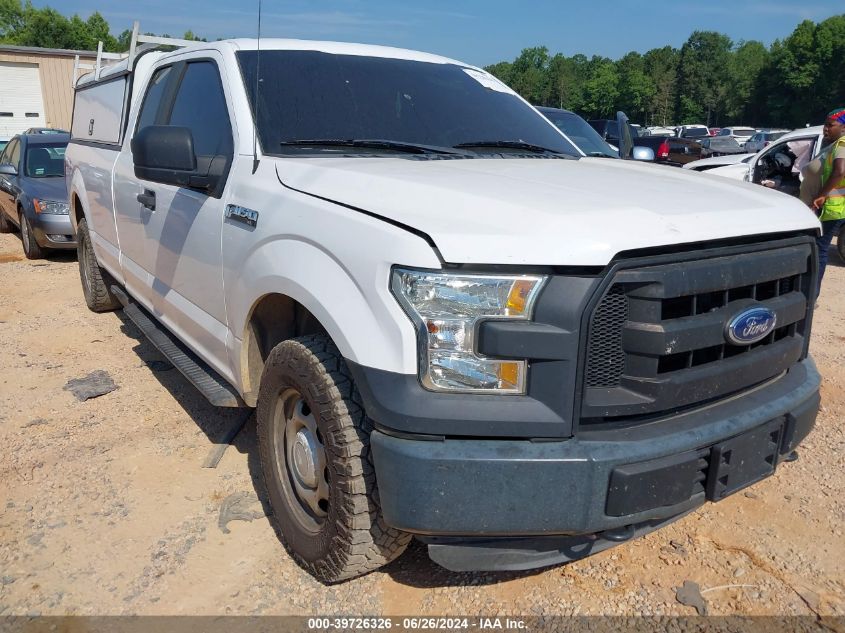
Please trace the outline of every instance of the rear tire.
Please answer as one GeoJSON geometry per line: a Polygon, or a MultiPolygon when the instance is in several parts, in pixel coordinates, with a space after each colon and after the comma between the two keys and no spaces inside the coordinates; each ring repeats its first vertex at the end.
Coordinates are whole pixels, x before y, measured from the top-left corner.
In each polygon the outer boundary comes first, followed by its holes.
{"type": "Polygon", "coordinates": [[[119,300],[111,293],[110,286],[115,282],[108,273],[99,266],[91,242],[86,219],[81,219],[77,227],[77,248],[78,262],[84,298],[89,309],[94,312],[102,312],[111,311],[121,307],[119,300]]]}
{"type": "Polygon", "coordinates": [[[257,427],[262,473],[274,512],[272,518],[289,552],[300,566],[324,583],[333,583],[365,574],[395,560],[405,549],[412,536],[386,525],[381,512],[369,441],[373,425],[361,404],[360,397],[343,359],[333,342],[325,335],[311,335],[284,341],[274,348],[267,359],[261,378],[257,411],[257,427]]]}
{"type": "Polygon", "coordinates": [[[23,250],[26,258],[32,260],[44,258],[44,250],[37,243],[31,226],[23,210],[19,210],[19,217],[23,250]]]}

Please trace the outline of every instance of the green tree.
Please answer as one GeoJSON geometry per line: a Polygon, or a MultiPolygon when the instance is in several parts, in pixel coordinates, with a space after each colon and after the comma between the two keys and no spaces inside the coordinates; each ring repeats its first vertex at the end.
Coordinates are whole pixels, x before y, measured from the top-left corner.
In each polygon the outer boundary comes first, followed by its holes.
{"type": "Polygon", "coordinates": [[[650,105],[656,90],[654,82],[646,71],[645,62],[643,56],[635,52],[629,52],[615,64],[619,79],[618,86],[619,95],[616,109],[622,109],[634,121],[645,121],[650,105]]]}
{"type": "Polygon", "coordinates": [[[546,104],[549,92],[548,71],[549,58],[548,49],[544,46],[525,48],[512,64],[510,86],[524,98],[534,104],[546,104]]]}
{"type": "Polygon", "coordinates": [[[728,91],[728,66],[732,45],[730,38],[720,33],[709,31],[695,31],[681,48],[678,72],[677,115],[681,124],[694,123],[705,123],[709,125],[719,122],[720,115],[724,109],[726,96],[728,91]]]}
{"type": "Polygon", "coordinates": [[[649,50],[643,57],[645,69],[653,84],[654,91],[647,110],[645,121],[649,124],[669,125],[675,120],[675,98],[677,85],[677,69],[679,61],[679,51],[671,46],[666,46],[661,48],[649,50]]]}
{"type": "Polygon", "coordinates": [[[769,52],[762,43],[756,41],[740,42],[730,57],[728,69],[728,82],[729,89],[726,96],[725,113],[726,121],[739,124],[762,125],[770,123],[765,119],[765,114],[756,107],[755,101],[752,97],[761,75],[769,65],[769,52]]]}
{"type": "Polygon", "coordinates": [[[20,0],[0,0],[0,42],[10,42],[14,34],[22,28],[24,20],[24,10],[20,0]]]}
{"type": "Polygon", "coordinates": [[[611,60],[594,58],[591,62],[591,76],[584,85],[584,102],[582,108],[587,118],[604,118],[611,117],[615,114],[616,106],[619,96],[619,77],[614,64],[611,60]]]}
{"type": "Polygon", "coordinates": [[[512,72],[512,63],[504,61],[485,67],[485,70],[501,80],[504,84],[510,85],[512,72]]]}

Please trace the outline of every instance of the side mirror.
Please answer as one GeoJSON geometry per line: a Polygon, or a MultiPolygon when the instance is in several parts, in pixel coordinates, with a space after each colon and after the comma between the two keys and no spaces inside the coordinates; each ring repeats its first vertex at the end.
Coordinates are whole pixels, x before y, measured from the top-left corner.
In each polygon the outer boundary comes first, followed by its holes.
{"type": "Polygon", "coordinates": [[[139,179],[185,187],[193,186],[192,177],[196,176],[197,161],[191,132],[188,128],[175,126],[148,126],[141,129],[131,141],[135,176],[139,179]]]}
{"type": "Polygon", "coordinates": [[[0,175],[17,176],[18,172],[15,166],[10,164],[4,164],[0,166],[0,175]]]}
{"type": "Polygon", "coordinates": [[[655,159],[655,154],[653,149],[649,147],[636,146],[633,148],[633,152],[632,156],[633,160],[653,162],[655,159]]]}

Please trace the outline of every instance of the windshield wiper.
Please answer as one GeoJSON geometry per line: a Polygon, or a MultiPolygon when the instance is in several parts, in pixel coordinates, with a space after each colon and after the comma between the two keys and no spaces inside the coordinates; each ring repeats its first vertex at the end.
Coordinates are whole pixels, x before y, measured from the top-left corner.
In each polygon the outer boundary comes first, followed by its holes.
{"type": "Polygon", "coordinates": [[[466,155],[466,152],[458,152],[451,148],[382,139],[293,139],[280,142],[280,146],[289,147],[343,147],[384,149],[416,154],[426,154],[430,153],[456,155],[466,155]]]}
{"type": "Polygon", "coordinates": [[[587,154],[587,156],[592,157],[608,158],[615,159],[619,157],[607,154],[603,152],[594,151],[587,154]]]}
{"type": "Polygon", "coordinates": [[[459,149],[477,147],[482,148],[486,147],[497,148],[519,149],[536,153],[549,153],[565,155],[563,152],[545,147],[520,141],[494,140],[480,140],[478,141],[466,142],[458,144],[452,147],[459,149]]]}

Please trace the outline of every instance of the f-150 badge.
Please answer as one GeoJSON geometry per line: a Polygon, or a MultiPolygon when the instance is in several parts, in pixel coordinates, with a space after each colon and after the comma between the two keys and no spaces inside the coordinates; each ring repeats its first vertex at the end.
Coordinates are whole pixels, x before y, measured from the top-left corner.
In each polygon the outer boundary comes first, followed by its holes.
{"type": "Polygon", "coordinates": [[[249,226],[256,227],[259,215],[258,211],[235,205],[229,204],[226,208],[226,218],[235,221],[240,222],[249,226]]]}

